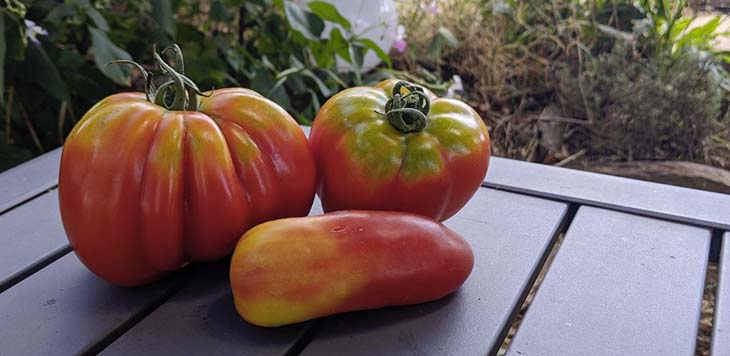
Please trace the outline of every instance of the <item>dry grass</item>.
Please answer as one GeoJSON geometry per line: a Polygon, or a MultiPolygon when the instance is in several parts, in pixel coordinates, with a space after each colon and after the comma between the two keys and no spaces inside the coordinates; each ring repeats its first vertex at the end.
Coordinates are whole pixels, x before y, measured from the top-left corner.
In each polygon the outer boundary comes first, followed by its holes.
{"type": "Polygon", "coordinates": [[[714,262],[710,262],[707,272],[705,288],[701,309],[701,318],[698,331],[697,338],[696,356],[709,356],[710,352],[710,341],[713,324],[713,317],[718,281],[718,264],[714,262]]]}
{"type": "Polygon", "coordinates": [[[623,161],[636,159],[689,160],[726,168],[730,167],[730,124],[714,120],[720,100],[718,87],[706,74],[693,70],[695,78],[688,78],[686,68],[697,64],[689,64],[673,72],[679,66],[666,64],[665,59],[649,60],[638,55],[620,64],[643,72],[618,82],[606,69],[605,61],[620,62],[619,55],[606,59],[605,54],[611,55],[612,40],[603,35],[598,36],[585,26],[586,8],[572,1],[535,1],[518,2],[508,11],[501,13],[495,0],[443,0],[438,2],[440,12],[434,16],[422,8],[426,1],[399,1],[401,20],[407,30],[409,53],[395,62],[397,67],[417,74],[423,67],[447,79],[456,73],[462,77],[465,89],[464,99],[480,113],[490,128],[494,155],[546,163],[556,163],[580,152],[583,160],[607,159],[623,161]],[[439,26],[449,29],[461,41],[456,48],[447,48],[436,58],[429,56],[429,45],[439,26]],[[556,104],[566,111],[548,118],[540,117],[540,112],[548,106],[556,104]],[[559,137],[561,142],[556,148],[546,144],[545,136],[559,137]],[[649,75],[651,80],[636,80],[640,75],[649,75]],[[687,87],[689,95],[681,96],[687,87]]]}

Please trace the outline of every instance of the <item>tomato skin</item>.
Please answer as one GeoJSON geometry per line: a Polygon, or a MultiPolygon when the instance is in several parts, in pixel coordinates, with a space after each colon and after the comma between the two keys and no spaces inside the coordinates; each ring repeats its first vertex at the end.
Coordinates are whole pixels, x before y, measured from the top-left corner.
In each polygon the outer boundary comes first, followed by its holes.
{"type": "Polygon", "coordinates": [[[491,154],[489,134],[481,118],[471,107],[457,100],[437,97],[427,92],[431,100],[431,109],[427,116],[429,122],[423,131],[407,133],[397,131],[383,114],[386,102],[391,98],[395,80],[386,80],[374,87],[358,87],[347,89],[330,98],[322,107],[314,121],[310,136],[310,144],[316,160],[319,178],[317,189],[325,211],[353,209],[406,211],[424,215],[443,221],[461,209],[480,186],[486,174],[491,154]]]}
{"type": "Polygon", "coordinates": [[[230,278],[236,309],[245,320],[256,325],[269,327],[290,324],[332,314],[390,306],[415,304],[439,299],[453,292],[461,286],[472,270],[474,261],[473,253],[467,241],[443,225],[420,215],[398,212],[374,211],[340,211],[323,215],[270,221],[252,228],[239,241],[231,261],[230,278]]]}
{"type": "Polygon", "coordinates": [[[59,179],[59,203],[64,227],[71,245],[80,259],[90,270],[111,283],[124,286],[142,285],[153,281],[191,261],[219,259],[231,253],[239,236],[249,228],[264,221],[285,217],[306,215],[312,205],[316,179],[314,161],[303,131],[288,114],[274,103],[250,90],[232,88],[213,91],[211,97],[201,97],[200,111],[169,111],[147,101],[142,93],[123,93],[107,97],[89,110],[68,136],[63,149],[59,179]]]}

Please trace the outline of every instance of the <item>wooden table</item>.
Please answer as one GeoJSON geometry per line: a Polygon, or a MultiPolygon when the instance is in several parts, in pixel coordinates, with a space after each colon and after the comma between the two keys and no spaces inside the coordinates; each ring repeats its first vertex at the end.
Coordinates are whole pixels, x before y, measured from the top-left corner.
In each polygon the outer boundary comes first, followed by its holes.
{"type": "MultiPolygon", "coordinates": [[[[100,353],[108,355],[474,355],[496,354],[554,244],[564,233],[564,238],[508,351],[507,355],[694,355],[707,263],[712,259],[720,260],[720,278],[712,339],[712,355],[730,355],[730,267],[730,243],[720,243],[730,238],[730,196],[497,158],[493,158],[486,182],[464,209],[445,223],[471,241],[476,256],[474,271],[459,291],[443,300],[420,305],[351,313],[274,329],[259,328],[242,321],[235,312],[227,278],[228,262],[192,265],[162,281],[146,287],[126,289],[112,286],[93,275],[81,264],[67,243],[59,216],[56,188],[60,149],[0,174],[0,355],[59,355],[100,353]]],[[[317,201],[311,213],[315,214],[322,210],[317,201]]]]}

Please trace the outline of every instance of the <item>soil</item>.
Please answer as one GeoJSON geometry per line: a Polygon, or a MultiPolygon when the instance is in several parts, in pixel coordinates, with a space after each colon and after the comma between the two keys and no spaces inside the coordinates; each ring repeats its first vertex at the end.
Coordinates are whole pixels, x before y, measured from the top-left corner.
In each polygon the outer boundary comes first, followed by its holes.
{"type": "Polygon", "coordinates": [[[693,162],[677,161],[643,161],[621,162],[594,162],[583,160],[577,160],[562,166],[570,168],[654,182],[721,193],[730,194],[730,171],[712,166],[693,162]]]}

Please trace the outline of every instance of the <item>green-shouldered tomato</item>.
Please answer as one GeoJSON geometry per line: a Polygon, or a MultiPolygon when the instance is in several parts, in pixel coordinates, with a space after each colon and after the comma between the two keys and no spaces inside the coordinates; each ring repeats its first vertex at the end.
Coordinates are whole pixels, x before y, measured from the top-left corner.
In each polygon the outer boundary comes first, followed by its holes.
{"type": "Polygon", "coordinates": [[[350,209],[386,210],[414,212],[443,221],[462,208],[480,186],[486,174],[490,157],[490,141],[487,129],[479,115],[468,105],[455,99],[439,98],[417,86],[402,81],[386,80],[373,87],[356,87],[344,90],[331,98],[323,105],[314,121],[310,136],[310,142],[316,161],[318,173],[318,192],[325,211],[350,209]]]}

